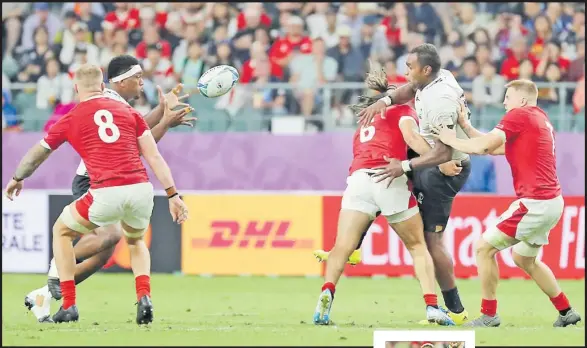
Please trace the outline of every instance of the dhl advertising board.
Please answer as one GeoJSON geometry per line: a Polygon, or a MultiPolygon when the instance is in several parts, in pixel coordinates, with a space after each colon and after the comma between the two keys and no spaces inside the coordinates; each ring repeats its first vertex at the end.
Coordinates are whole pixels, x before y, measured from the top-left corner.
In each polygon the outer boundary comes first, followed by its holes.
{"type": "Polygon", "coordinates": [[[242,274],[291,276],[321,275],[321,267],[312,256],[312,251],[322,247],[322,196],[268,195],[193,195],[183,197],[190,211],[190,217],[182,226],[182,260],[181,264],[182,272],[187,274],[236,275],[242,274]]]}

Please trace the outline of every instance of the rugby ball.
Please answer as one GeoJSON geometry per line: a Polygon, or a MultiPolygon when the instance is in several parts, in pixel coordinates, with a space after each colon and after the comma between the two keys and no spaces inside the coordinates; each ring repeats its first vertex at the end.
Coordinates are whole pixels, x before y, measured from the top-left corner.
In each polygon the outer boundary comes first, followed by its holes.
{"type": "Polygon", "coordinates": [[[197,85],[198,89],[202,95],[209,98],[213,98],[221,96],[229,92],[238,81],[240,76],[238,72],[234,67],[227,65],[219,65],[208,70],[199,78],[197,85]]]}

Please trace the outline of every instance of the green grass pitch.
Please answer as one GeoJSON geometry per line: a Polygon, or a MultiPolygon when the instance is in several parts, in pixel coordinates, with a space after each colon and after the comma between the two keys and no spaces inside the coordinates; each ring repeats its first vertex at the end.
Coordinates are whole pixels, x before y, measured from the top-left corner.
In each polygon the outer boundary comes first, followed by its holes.
{"type": "MultiPolygon", "coordinates": [[[[210,278],[159,274],[152,277],[152,292],[155,309],[155,322],[149,327],[138,327],[135,323],[136,310],[133,278],[131,274],[98,274],[77,287],[77,301],[80,312],[80,322],[69,324],[39,324],[23,305],[23,298],[29,291],[44,284],[46,277],[42,275],[2,275],[2,345],[271,345],[372,345],[373,331],[377,328],[430,329],[416,324],[426,315],[417,282],[413,279],[396,279],[346,278],[341,280],[331,316],[336,325],[318,328],[310,323],[322,281],[318,278],[217,277],[210,278]]],[[[574,327],[553,329],[552,324],[558,315],[549,301],[530,280],[509,280],[500,282],[498,298],[498,310],[502,319],[502,327],[476,330],[476,345],[498,345],[585,346],[584,322],[574,327]]],[[[477,316],[480,303],[480,285],[478,280],[459,280],[458,286],[465,305],[472,316],[477,316]]],[[[573,305],[583,316],[585,287],[583,280],[561,282],[563,288],[573,305]]],[[[58,303],[53,301],[52,312],[58,308],[58,303]]]]}

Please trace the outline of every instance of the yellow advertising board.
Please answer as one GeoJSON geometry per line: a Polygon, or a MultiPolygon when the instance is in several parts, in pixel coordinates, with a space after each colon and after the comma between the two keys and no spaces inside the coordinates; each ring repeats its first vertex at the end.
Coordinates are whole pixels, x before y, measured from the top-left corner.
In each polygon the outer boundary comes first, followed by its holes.
{"type": "Polygon", "coordinates": [[[322,196],[226,195],[190,195],[183,198],[189,209],[189,219],[182,226],[182,273],[189,274],[233,275],[245,274],[260,275],[321,275],[321,266],[312,255],[313,250],[322,248],[322,196]]]}

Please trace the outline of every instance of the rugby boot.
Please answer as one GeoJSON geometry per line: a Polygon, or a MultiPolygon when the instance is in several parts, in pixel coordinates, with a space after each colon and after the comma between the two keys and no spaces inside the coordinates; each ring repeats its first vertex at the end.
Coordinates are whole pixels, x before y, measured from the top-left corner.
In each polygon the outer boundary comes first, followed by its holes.
{"type": "Polygon", "coordinates": [[[58,301],[61,300],[62,296],[61,287],[58,273],[54,257],[51,261],[49,269],[48,276],[47,284],[52,297],[58,301]]]}
{"type": "Polygon", "coordinates": [[[565,316],[559,314],[559,315],[557,319],[552,326],[557,327],[565,327],[569,325],[576,325],[581,319],[580,315],[572,308],[564,315],[565,316]]]}
{"type": "Polygon", "coordinates": [[[62,307],[61,305],[57,313],[53,315],[53,320],[55,323],[72,322],[77,322],[79,319],[79,313],[76,305],[73,305],[66,310],[63,309],[63,305],[62,307]]]}
{"type": "Polygon", "coordinates": [[[436,308],[431,306],[427,306],[426,310],[427,320],[430,324],[431,323],[437,324],[443,326],[454,326],[455,324],[453,320],[449,316],[447,312],[439,308],[436,308]]]}
{"type": "Polygon", "coordinates": [[[326,289],[320,294],[313,318],[314,325],[330,325],[330,313],[333,300],[333,295],[329,289],[326,289]]]}
{"type": "Polygon", "coordinates": [[[137,314],[136,321],[138,325],[147,324],[152,323],[153,319],[153,306],[151,300],[149,296],[145,295],[137,302],[137,314]]]}
{"type": "Polygon", "coordinates": [[[43,287],[32,291],[25,296],[24,303],[28,310],[34,314],[37,319],[39,323],[52,323],[53,321],[50,315],[50,309],[51,295],[48,289],[48,285],[43,287]]]}
{"type": "MultiPolygon", "coordinates": [[[[439,309],[448,315],[455,325],[459,326],[464,324],[468,319],[468,313],[465,309],[464,311],[460,313],[454,313],[442,306],[439,306],[439,309]]],[[[429,322],[426,318],[425,320],[422,320],[418,323],[421,325],[432,325],[437,324],[433,322],[429,322]]]]}
{"type": "Polygon", "coordinates": [[[499,327],[501,323],[500,317],[496,314],[495,316],[490,316],[483,314],[481,316],[475,319],[464,324],[463,327],[499,327]]]}

